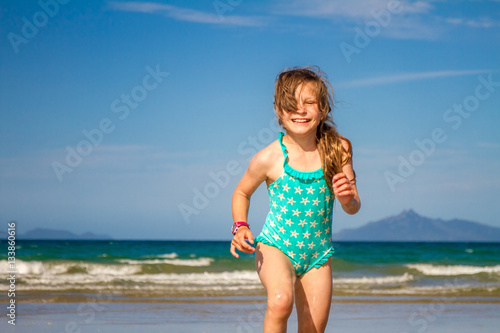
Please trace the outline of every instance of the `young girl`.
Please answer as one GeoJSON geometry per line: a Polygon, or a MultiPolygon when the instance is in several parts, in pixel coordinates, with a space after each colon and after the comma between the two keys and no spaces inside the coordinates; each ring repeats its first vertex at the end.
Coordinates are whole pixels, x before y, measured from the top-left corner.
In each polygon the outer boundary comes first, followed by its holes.
{"type": "Polygon", "coordinates": [[[332,210],[335,197],[347,214],[355,214],[360,208],[360,202],[355,183],[355,174],[352,167],[352,148],[350,142],[338,133],[330,116],[333,95],[330,85],[323,74],[315,67],[287,69],[279,74],[276,81],[274,103],[279,124],[286,130],[286,134],[280,133],[279,138],[254,156],[240,182],[237,186],[232,196],[233,236],[230,252],[238,259],[237,250],[246,253],[256,252],[256,268],[260,279],[267,293],[267,307],[264,322],[264,332],[286,332],[287,322],[295,301],[297,311],[299,332],[324,332],[328,319],[332,293],[332,274],[330,258],[334,252],[331,237],[332,210]],[[250,198],[259,185],[266,181],[270,199],[270,210],[262,231],[255,240],[247,222],[250,198]],[[255,248],[250,245],[256,243],[255,248]]]}

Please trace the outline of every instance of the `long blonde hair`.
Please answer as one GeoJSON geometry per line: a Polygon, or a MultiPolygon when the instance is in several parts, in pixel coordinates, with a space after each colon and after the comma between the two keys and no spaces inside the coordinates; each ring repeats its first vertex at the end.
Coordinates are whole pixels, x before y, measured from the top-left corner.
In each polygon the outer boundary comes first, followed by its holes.
{"type": "Polygon", "coordinates": [[[296,89],[301,85],[307,83],[312,83],[315,87],[317,102],[321,116],[321,120],[316,133],[317,148],[320,155],[323,171],[327,185],[332,191],[332,182],[333,176],[337,173],[342,172],[342,167],[352,160],[352,146],[349,140],[338,133],[334,122],[331,115],[333,104],[333,89],[327,80],[325,74],[316,66],[308,67],[296,67],[286,69],[278,74],[276,81],[274,99],[274,105],[278,118],[278,123],[283,127],[282,118],[283,111],[293,111],[297,110],[297,102],[295,98],[296,89]],[[349,146],[346,150],[342,143],[343,139],[349,146]]]}

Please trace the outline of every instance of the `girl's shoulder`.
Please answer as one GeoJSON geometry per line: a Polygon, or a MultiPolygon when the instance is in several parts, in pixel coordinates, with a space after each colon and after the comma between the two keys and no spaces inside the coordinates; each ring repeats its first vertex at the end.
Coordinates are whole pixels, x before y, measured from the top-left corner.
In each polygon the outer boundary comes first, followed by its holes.
{"type": "Polygon", "coordinates": [[[275,140],[266,147],[261,150],[252,158],[252,162],[253,162],[261,167],[273,167],[276,163],[283,162],[283,155],[281,147],[279,140],[275,140]]]}
{"type": "Polygon", "coordinates": [[[284,158],[280,143],[278,140],[276,140],[258,152],[255,155],[250,162],[248,169],[249,174],[258,179],[263,181],[265,180],[268,184],[276,179],[282,173],[284,158]]]}
{"type": "Polygon", "coordinates": [[[348,150],[352,148],[352,146],[350,140],[348,140],[348,139],[344,137],[340,137],[340,141],[344,150],[348,151],[348,150]]]}
{"type": "Polygon", "coordinates": [[[349,155],[353,156],[352,155],[352,145],[349,139],[345,138],[347,137],[340,136],[340,142],[344,151],[345,152],[349,155]]]}
{"type": "Polygon", "coordinates": [[[284,163],[283,151],[281,150],[281,146],[278,140],[276,140],[260,151],[253,157],[249,164],[248,169],[249,173],[258,179],[265,180],[268,184],[276,179],[283,171],[283,161],[284,163]]]}

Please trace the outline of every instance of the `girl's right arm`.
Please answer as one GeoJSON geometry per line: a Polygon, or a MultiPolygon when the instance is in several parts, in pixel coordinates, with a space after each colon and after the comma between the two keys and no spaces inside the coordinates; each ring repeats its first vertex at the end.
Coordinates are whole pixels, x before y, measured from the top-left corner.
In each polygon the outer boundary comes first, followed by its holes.
{"type": "MultiPolygon", "coordinates": [[[[270,169],[270,153],[265,149],[255,155],[250,162],[248,168],[234,191],[232,198],[232,213],[233,221],[236,222],[242,221],[247,222],[251,196],[262,182],[266,181],[268,176],[268,172],[270,169]]],[[[246,242],[247,239],[252,244],[254,244],[252,232],[246,227],[240,227],[232,240],[230,252],[237,258],[239,257],[235,249],[247,253],[253,253],[256,249],[246,242]]]]}

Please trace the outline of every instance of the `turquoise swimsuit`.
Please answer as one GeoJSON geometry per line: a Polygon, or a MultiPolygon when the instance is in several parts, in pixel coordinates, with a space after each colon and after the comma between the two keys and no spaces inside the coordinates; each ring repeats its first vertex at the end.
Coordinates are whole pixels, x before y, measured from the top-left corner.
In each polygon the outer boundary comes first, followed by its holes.
{"type": "Polygon", "coordinates": [[[326,183],[322,169],[310,172],[302,172],[292,168],[288,165],[286,147],[283,143],[283,133],[280,133],[279,140],[284,156],[284,172],[280,177],[268,186],[270,201],[270,210],[268,214],[262,231],[254,240],[280,249],[291,260],[297,276],[301,276],[313,267],[318,268],[332,256],[334,252],[331,238],[332,210],[334,198],[326,183]]]}

